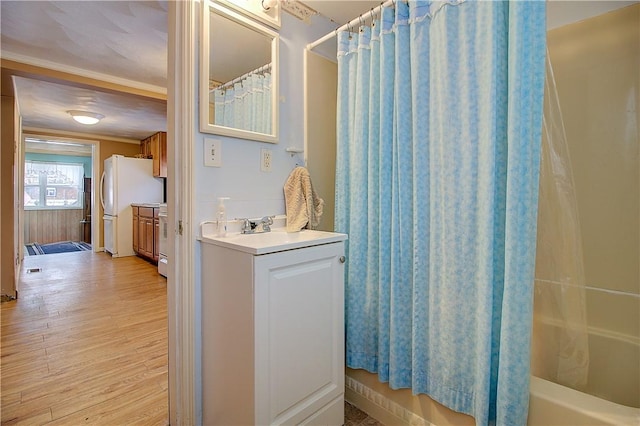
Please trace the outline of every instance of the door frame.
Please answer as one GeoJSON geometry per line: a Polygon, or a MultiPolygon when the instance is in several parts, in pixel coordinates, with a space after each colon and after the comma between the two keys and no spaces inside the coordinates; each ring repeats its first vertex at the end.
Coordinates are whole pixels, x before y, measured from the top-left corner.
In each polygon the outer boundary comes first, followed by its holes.
{"type": "Polygon", "coordinates": [[[190,425],[202,423],[197,408],[197,390],[195,306],[195,231],[193,227],[193,206],[194,172],[193,149],[196,121],[195,108],[196,100],[197,30],[199,5],[197,0],[169,2],[167,104],[167,142],[168,162],[167,197],[169,230],[174,229],[173,237],[168,239],[169,262],[167,288],[169,357],[169,420],[171,425],[190,425]]]}
{"type": "MultiPolygon", "coordinates": [[[[19,197],[19,213],[18,220],[19,234],[17,239],[18,243],[18,253],[21,265],[24,258],[24,225],[24,202],[23,198],[24,190],[24,172],[26,157],[25,143],[27,138],[40,139],[45,139],[55,141],[75,143],[86,145],[91,145],[91,212],[92,216],[91,227],[91,243],[93,252],[102,251],[102,247],[98,247],[100,239],[101,231],[100,222],[97,214],[99,207],[100,200],[97,191],[99,190],[100,170],[100,141],[87,138],[78,138],[69,136],[50,134],[41,134],[29,128],[23,129],[20,126],[21,131],[20,140],[20,155],[19,162],[15,163],[20,165],[16,180],[19,197]]],[[[19,284],[16,278],[16,291],[19,284]]],[[[17,273],[16,277],[20,276],[18,270],[17,273]]]]}

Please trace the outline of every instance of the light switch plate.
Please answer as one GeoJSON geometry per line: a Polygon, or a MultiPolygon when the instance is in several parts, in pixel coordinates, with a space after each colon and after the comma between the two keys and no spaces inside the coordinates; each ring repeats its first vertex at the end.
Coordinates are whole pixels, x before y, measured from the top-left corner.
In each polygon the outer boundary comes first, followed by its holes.
{"type": "Polygon", "coordinates": [[[204,165],[208,167],[222,167],[222,141],[217,139],[209,138],[204,138],[204,165]]]}

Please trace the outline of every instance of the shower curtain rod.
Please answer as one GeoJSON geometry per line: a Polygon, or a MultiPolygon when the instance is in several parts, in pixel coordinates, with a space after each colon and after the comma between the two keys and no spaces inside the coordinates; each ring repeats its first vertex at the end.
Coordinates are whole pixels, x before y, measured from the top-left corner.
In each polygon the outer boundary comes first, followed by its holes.
{"type": "Polygon", "coordinates": [[[267,70],[271,69],[271,62],[260,67],[230,81],[224,83],[219,86],[209,90],[209,93],[229,87],[233,85],[237,82],[241,81],[251,74],[257,74],[267,70]]]}
{"type": "MultiPolygon", "coordinates": [[[[363,15],[360,15],[357,17],[328,34],[313,42],[308,44],[306,47],[307,50],[311,50],[317,46],[332,38],[336,36],[338,32],[354,27],[357,24],[361,24],[363,21],[363,15]]],[[[394,5],[398,0],[387,0],[375,8],[371,9],[369,13],[373,16],[377,14],[382,8],[390,5],[394,5]]],[[[363,14],[366,15],[367,13],[363,14]]]]}

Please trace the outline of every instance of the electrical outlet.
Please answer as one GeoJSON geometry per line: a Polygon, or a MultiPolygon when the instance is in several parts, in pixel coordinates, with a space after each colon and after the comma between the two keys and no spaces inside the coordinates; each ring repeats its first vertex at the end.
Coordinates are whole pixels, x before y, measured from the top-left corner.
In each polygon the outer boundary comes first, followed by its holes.
{"type": "Polygon", "coordinates": [[[222,167],[222,141],[217,139],[205,138],[204,141],[204,165],[210,167],[222,167]]]}
{"type": "Polygon", "coordinates": [[[263,148],[262,150],[261,148],[261,171],[265,172],[269,172],[271,171],[272,163],[272,150],[263,148]]]}

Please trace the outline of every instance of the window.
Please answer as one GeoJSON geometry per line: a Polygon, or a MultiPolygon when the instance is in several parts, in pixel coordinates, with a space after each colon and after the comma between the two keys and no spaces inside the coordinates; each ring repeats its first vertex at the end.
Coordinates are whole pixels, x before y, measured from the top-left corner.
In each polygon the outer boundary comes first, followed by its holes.
{"type": "Polygon", "coordinates": [[[79,208],[83,207],[82,197],[83,187],[84,165],[80,163],[63,163],[32,161],[27,160],[25,164],[24,185],[24,206],[28,209],[46,209],[79,208]]]}

